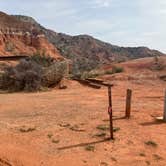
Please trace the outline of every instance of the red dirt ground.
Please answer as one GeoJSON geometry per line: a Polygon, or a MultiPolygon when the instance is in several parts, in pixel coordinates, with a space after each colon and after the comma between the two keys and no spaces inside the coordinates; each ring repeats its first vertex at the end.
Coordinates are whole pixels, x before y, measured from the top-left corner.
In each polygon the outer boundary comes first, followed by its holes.
{"type": "Polygon", "coordinates": [[[162,123],[155,121],[155,116],[161,116],[163,113],[164,90],[166,86],[166,82],[156,79],[145,79],[143,80],[139,77],[138,79],[126,80],[115,80],[113,90],[113,103],[114,127],[118,127],[121,129],[113,134],[115,135],[115,141],[106,141],[105,138],[109,137],[109,130],[103,131],[96,128],[100,125],[109,125],[107,110],[108,102],[107,89],[103,88],[98,90],[83,86],[76,82],[72,81],[68,81],[68,89],[62,90],[55,89],[49,92],[35,93],[24,93],[0,94],[0,166],[88,166],[120,166],[124,165],[141,166],[145,166],[149,165],[156,166],[166,166],[166,123],[162,123]],[[130,120],[123,119],[125,107],[125,96],[127,87],[133,89],[132,108],[132,115],[130,120]],[[104,132],[107,136],[102,136],[104,132]],[[149,141],[150,145],[145,144],[149,141]]]}

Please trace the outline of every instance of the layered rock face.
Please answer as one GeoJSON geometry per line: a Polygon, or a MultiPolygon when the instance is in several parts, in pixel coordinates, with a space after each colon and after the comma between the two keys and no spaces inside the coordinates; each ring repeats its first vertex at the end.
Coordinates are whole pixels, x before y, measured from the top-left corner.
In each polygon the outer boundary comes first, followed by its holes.
{"type": "Polygon", "coordinates": [[[57,59],[63,59],[63,58],[58,51],[54,45],[49,42],[46,38],[44,34],[32,24],[23,22],[16,19],[15,17],[7,15],[7,14],[0,12],[0,56],[12,56],[27,55],[31,56],[37,53],[48,55],[57,59]]]}

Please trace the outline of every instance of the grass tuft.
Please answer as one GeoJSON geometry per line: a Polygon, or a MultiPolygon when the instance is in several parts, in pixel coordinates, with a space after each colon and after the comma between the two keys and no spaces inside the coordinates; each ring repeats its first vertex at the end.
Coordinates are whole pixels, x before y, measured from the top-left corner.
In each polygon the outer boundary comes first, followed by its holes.
{"type": "Polygon", "coordinates": [[[144,157],[146,156],[145,153],[139,153],[139,156],[144,157]]]}
{"type": "Polygon", "coordinates": [[[97,137],[105,137],[106,135],[106,133],[102,132],[100,133],[98,133],[94,136],[97,137]]]}
{"type": "Polygon", "coordinates": [[[52,139],[52,143],[55,143],[56,144],[60,142],[60,140],[58,140],[52,139]]]}
{"type": "Polygon", "coordinates": [[[87,145],[85,148],[85,150],[90,151],[94,151],[95,150],[95,146],[93,145],[87,145]]]}
{"type": "Polygon", "coordinates": [[[144,143],[149,146],[156,147],[158,146],[157,143],[151,140],[148,141],[144,143]]]}
{"type": "Polygon", "coordinates": [[[27,132],[31,132],[37,129],[34,127],[30,127],[26,128],[28,127],[23,127],[19,129],[20,131],[21,132],[26,133],[27,132]]]}
{"type": "Polygon", "coordinates": [[[113,127],[113,132],[116,132],[120,130],[120,127],[115,127],[114,129],[113,127]]]}
{"type": "Polygon", "coordinates": [[[109,130],[109,126],[107,125],[106,125],[100,124],[102,125],[98,125],[96,128],[100,130],[107,131],[105,130],[109,130]]]}
{"type": "Polygon", "coordinates": [[[49,138],[50,138],[54,135],[50,133],[46,136],[49,138]]]}
{"type": "Polygon", "coordinates": [[[153,156],[155,159],[156,160],[162,160],[163,158],[157,154],[153,154],[153,156]]]}

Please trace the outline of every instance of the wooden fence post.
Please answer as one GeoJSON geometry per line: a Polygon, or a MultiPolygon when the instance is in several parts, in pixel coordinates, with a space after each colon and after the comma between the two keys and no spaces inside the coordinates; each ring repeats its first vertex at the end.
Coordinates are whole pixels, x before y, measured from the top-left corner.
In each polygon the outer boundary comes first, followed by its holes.
{"type": "Polygon", "coordinates": [[[112,97],[111,86],[112,85],[108,86],[108,90],[109,104],[108,110],[110,121],[110,138],[113,139],[114,139],[113,134],[113,125],[112,112],[112,97]]]}
{"type": "Polygon", "coordinates": [[[126,109],[125,113],[126,113],[125,117],[128,118],[130,118],[131,112],[131,102],[132,94],[132,90],[131,89],[127,89],[126,103],[126,109]]]}
{"type": "Polygon", "coordinates": [[[164,110],[163,119],[166,123],[166,91],[165,89],[165,93],[164,104],[164,110]]]}

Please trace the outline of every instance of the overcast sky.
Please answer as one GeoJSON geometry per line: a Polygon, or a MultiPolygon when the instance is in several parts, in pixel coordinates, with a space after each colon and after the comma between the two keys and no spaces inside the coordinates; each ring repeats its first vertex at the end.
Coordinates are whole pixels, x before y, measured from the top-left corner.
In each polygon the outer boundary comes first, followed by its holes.
{"type": "Polygon", "coordinates": [[[166,0],[0,0],[0,10],[8,13],[9,14],[18,14],[31,16],[35,18],[38,22],[46,27],[54,30],[57,32],[61,32],[73,35],[84,34],[88,34],[93,36],[104,41],[110,42],[115,45],[124,46],[147,46],[154,49],[157,49],[166,53],[166,0]]]}

